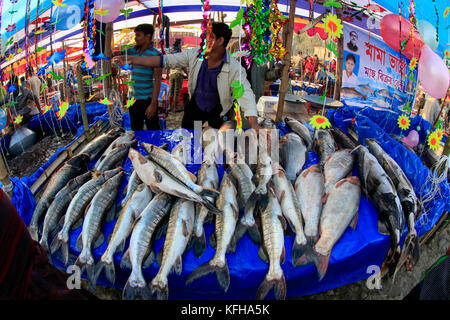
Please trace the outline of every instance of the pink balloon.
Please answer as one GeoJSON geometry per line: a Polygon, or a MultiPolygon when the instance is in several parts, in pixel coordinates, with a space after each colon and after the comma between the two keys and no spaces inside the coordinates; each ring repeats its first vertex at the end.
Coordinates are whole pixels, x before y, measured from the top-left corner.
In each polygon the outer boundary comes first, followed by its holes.
{"type": "Polygon", "coordinates": [[[434,52],[431,49],[428,45],[424,45],[421,52],[421,55],[418,66],[418,79],[424,89],[424,91],[434,98],[439,99],[445,97],[450,84],[450,75],[447,67],[443,59],[434,52]]]}
{"type": "MultiPolygon", "coordinates": [[[[402,16],[400,24],[399,15],[394,14],[390,14],[383,17],[380,23],[380,31],[383,39],[389,47],[394,50],[399,52],[401,47],[401,43],[405,40],[409,38],[411,29],[415,29],[414,28],[411,23],[402,16]],[[399,31],[401,26],[401,32],[399,31]]],[[[420,57],[421,49],[424,44],[420,35],[417,31],[414,31],[414,42],[411,38],[407,43],[402,53],[409,59],[413,57],[420,57]]]]}
{"type": "Polygon", "coordinates": [[[121,13],[120,11],[122,8],[122,4],[121,0],[97,0],[96,3],[96,10],[104,9],[102,10],[108,10],[108,14],[104,16],[97,14],[96,15],[96,20],[97,20],[102,23],[106,23],[113,22],[119,17],[121,13]]]}
{"type": "Polygon", "coordinates": [[[415,130],[411,130],[413,131],[410,131],[407,137],[402,138],[403,143],[413,148],[417,146],[419,141],[419,135],[417,131],[415,130]]]}

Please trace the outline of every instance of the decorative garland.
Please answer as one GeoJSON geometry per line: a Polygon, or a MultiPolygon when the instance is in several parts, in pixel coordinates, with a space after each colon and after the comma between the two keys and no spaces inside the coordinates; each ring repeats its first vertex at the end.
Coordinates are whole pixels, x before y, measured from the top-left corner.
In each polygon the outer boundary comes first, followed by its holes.
{"type": "Polygon", "coordinates": [[[84,37],[83,41],[84,61],[81,67],[85,71],[91,70],[95,66],[95,62],[93,60],[95,45],[96,26],[95,25],[95,0],[86,0],[85,9],[85,19],[83,27],[83,31],[84,37]]]}
{"type": "Polygon", "coordinates": [[[211,12],[210,1],[208,0],[202,0],[203,7],[202,8],[203,16],[203,20],[201,26],[202,31],[201,38],[201,42],[198,57],[202,60],[207,57],[211,49],[210,37],[212,30],[211,16],[211,12]],[[209,11],[209,16],[207,12],[207,11],[209,11]]]}
{"type": "Polygon", "coordinates": [[[165,54],[164,45],[164,32],[163,13],[163,0],[159,0],[161,1],[158,1],[159,5],[159,12],[160,30],[160,44],[162,53],[165,54]]]}

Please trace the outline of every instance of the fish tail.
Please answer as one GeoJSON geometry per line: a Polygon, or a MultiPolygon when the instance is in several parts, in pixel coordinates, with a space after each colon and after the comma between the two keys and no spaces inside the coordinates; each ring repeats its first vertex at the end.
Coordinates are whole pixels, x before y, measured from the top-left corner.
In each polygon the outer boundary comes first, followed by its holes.
{"type": "Polygon", "coordinates": [[[322,255],[315,251],[311,246],[307,245],[303,247],[305,251],[305,252],[296,262],[295,260],[294,266],[305,265],[310,263],[314,263],[318,273],[319,281],[321,281],[324,277],[326,273],[328,267],[330,256],[330,254],[326,255],[322,255]]]}
{"type": "Polygon", "coordinates": [[[92,292],[95,291],[96,284],[95,280],[95,267],[94,260],[92,254],[88,249],[84,248],[83,249],[79,256],[75,262],[75,265],[79,266],[82,274],[84,269],[86,269],[88,278],[90,285],[90,289],[92,292]]]}
{"type": "Polygon", "coordinates": [[[229,271],[227,263],[221,268],[217,266],[212,264],[212,260],[211,260],[193,270],[186,281],[186,286],[195,280],[205,276],[213,272],[215,272],[217,280],[220,286],[225,293],[229,287],[230,279],[229,271]]]}
{"type": "Polygon", "coordinates": [[[28,230],[32,239],[35,241],[38,241],[39,239],[38,229],[38,225],[33,222],[32,221],[28,227],[28,230]]]}
{"type": "Polygon", "coordinates": [[[66,266],[67,266],[69,258],[69,253],[68,240],[66,236],[61,232],[56,235],[50,246],[50,250],[51,254],[53,254],[60,249],[61,251],[62,258],[65,265],[66,266]]]}
{"type": "Polygon", "coordinates": [[[395,246],[391,246],[381,267],[381,272],[382,274],[389,270],[389,275],[392,276],[395,272],[395,270],[397,267],[401,254],[400,246],[399,245],[395,246]]]}
{"type": "Polygon", "coordinates": [[[249,197],[246,202],[245,204],[244,215],[247,216],[251,210],[252,213],[253,212],[257,202],[258,202],[261,197],[261,194],[260,194],[253,192],[249,197]]]}
{"type": "Polygon", "coordinates": [[[143,283],[139,283],[139,285],[132,280],[132,274],[126,283],[125,286],[123,290],[122,297],[123,300],[135,300],[139,295],[142,299],[147,300],[151,300],[152,298],[151,293],[149,288],[146,284],[144,279],[143,283]]]}
{"type": "Polygon", "coordinates": [[[157,274],[150,284],[151,294],[153,295],[156,291],[157,300],[168,300],[169,291],[167,283],[167,281],[163,281],[161,274],[157,274]]]}
{"type": "Polygon", "coordinates": [[[247,229],[250,238],[256,245],[260,245],[261,243],[261,235],[257,224],[255,222],[252,226],[248,226],[247,229]]]}
{"type": "Polygon", "coordinates": [[[106,261],[102,258],[97,264],[95,270],[95,282],[97,282],[97,280],[103,270],[105,271],[105,274],[107,279],[111,285],[114,285],[115,281],[115,270],[114,263],[112,262],[108,262],[106,261]]]}
{"type": "Polygon", "coordinates": [[[237,244],[243,236],[244,236],[247,231],[247,227],[248,226],[244,225],[240,220],[236,226],[234,236],[235,234],[236,242],[237,244]]]}
{"type": "Polygon", "coordinates": [[[48,243],[48,239],[44,234],[41,238],[41,240],[39,242],[42,248],[48,253],[50,253],[50,249],[48,243]]]}
{"type": "Polygon", "coordinates": [[[292,261],[298,261],[304,254],[306,252],[311,248],[308,243],[300,244],[296,242],[298,241],[294,241],[292,248],[292,261]]]}
{"type": "Polygon", "coordinates": [[[274,295],[277,300],[284,300],[286,297],[286,283],[285,278],[283,273],[281,277],[281,278],[277,279],[267,280],[267,276],[264,280],[259,287],[256,296],[255,300],[263,300],[267,295],[272,288],[274,289],[274,295]]]}
{"type": "Polygon", "coordinates": [[[202,230],[202,234],[198,237],[193,234],[191,238],[191,244],[193,248],[193,252],[195,257],[199,258],[203,253],[205,251],[206,245],[206,238],[204,230],[202,230]]]}
{"type": "Polygon", "coordinates": [[[200,193],[198,193],[202,196],[208,197],[212,197],[214,198],[219,196],[220,194],[220,192],[215,189],[208,187],[202,187],[200,193]]]}
{"type": "Polygon", "coordinates": [[[204,198],[201,202],[201,204],[205,206],[209,211],[210,212],[217,215],[221,215],[223,214],[222,211],[217,208],[209,201],[205,199],[204,198]]]}

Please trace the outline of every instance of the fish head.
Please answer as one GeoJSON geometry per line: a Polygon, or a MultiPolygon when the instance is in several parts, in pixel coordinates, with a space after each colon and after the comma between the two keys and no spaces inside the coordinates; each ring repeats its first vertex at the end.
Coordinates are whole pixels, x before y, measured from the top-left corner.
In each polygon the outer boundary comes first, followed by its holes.
{"type": "Polygon", "coordinates": [[[135,149],[134,148],[130,148],[128,155],[128,157],[131,161],[133,163],[133,167],[137,167],[136,166],[145,164],[149,162],[146,158],[135,149]]]}
{"type": "Polygon", "coordinates": [[[68,165],[69,164],[76,167],[86,167],[90,160],[90,158],[89,154],[85,153],[83,153],[74,157],[68,161],[68,165]]]}
{"type": "MultiPolygon", "coordinates": [[[[106,180],[110,179],[122,171],[124,170],[120,167],[110,170],[104,172],[103,175],[104,176],[106,180]]],[[[100,174],[101,176],[101,171],[100,174]]]]}
{"type": "Polygon", "coordinates": [[[157,148],[155,145],[148,143],[143,142],[142,145],[146,151],[150,154],[157,148]]]}

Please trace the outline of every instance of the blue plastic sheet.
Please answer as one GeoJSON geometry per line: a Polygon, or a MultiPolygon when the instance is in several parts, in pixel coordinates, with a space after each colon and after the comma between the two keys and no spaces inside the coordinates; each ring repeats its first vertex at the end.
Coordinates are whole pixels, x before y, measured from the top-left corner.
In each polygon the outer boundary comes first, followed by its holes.
{"type": "MultiPolygon", "coordinates": [[[[362,195],[360,204],[358,222],[356,230],[347,229],[332,251],[327,273],[322,281],[318,281],[315,265],[292,267],[291,252],[294,236],[285,236],[286,261],[282,266],[287,284],[287,297],[294,297],[318,293],[368,278],[372,273],[368,267],[373,266],[380,266],[390,246],[389,237],[378,233],[377,224],[377,213],[371,202],[362,195]]],[[[169,299],[254,299],[257,289],[268,271],[268,266],[257,257],[258,248],[246,234],[238,244],[236,252],[226,255],[230,273],[230,287],[226,293],[221,292],[214,274],[207,275],[186,287],[185,283],[186,279],[193,270],[213,257],[215,252],[207,241],[207,247],[204,253],[200,258],[196,258],[191,251],[187,252],[183,259],[183,269],[181,275],[169,274],[169,299]]],[[[135,132],[138,143],[137,150],[146,155],[140,143],[144,142],[151,143],[159,146],[168,142],[170,152],[178,144],[180,135],[178,130],[167,130],[165,131],[153,131],[135,132]]],[[[132,270],[123,269],[119,267],[123,253],[116,253],[114,257],[116,273],[116,281],[114,287],[122,290],[132,270]]],[[[70,243],[70,259],[69,264],[73,264],[79,253],[75,246],[78,237],[82,230],[81,227],[71,232],[70,243]]],[[[122,165],[126,173],[125,179],[119,189],[118,204],[123,198],[122,193],[126,186],[132,171],[131,161],[127,158],[122,165]]],[[[156,262],[150,267],[143,270],[146,279],[149,283],[160,269],[156,262]]],[[[93,250],[94,257],[97,262],[108,246],[106,241],[98,248],[93,250]]],[[[310,150],[304,169],[318,162],[318,156],[310,150]]],[[[444,208],[447,201],[437,199],[434,209],[437,217],[444,208]]],[[[116,220],[104,225],[104,234],[106,239],[113,230],[116,220]]],[[[62,269],[66,269],[58,253],[53,256],[53,264],[62,269]]],[[[205,226],[205,232],[207,239],[214,231],[214,224],[208,222],[205,226]]],[[[162,249],[164,242],[164,236],[154,243],[156,254],[162,249]]],[[[280,137],[291,131],[283,123],[279,123],[280,137]]],[[[196,175],[200,166],[199,164],[188,164],[187,169],[196,175]]],[[[359,121],[354,125],[359,127],[361,133],[369,123],[359,121]]],[[[98,280],[98,285],[110,286],[102,274],[98,280]]],[[[411,154],[403,153],[400,163],[404,161],[409,163],[411,154]]],[[[419,234],[422,234],[432,226],[431,221],[420,229],[419,234]]],[[[220,179],[224,175],[221,165],[218,170],[220,179]]],[[[358,175],[358,169],[356,164],[352,174],[358,175]]],[[[415,168],[425,170],[418,162],[415,168]]],[[[267,298],[274,299],[273,293],[269,293],[267,298]]],[[[96,159],[89,164],[91,168],[94,164],[96,159]]],[[[126,250],[129,244],[129,238],[126,244],[126,250]]],[[[394,140],[393,147],[397,148],[394,140]]],[[[420,183],[413,180],[413,184],[420,183]]]]}
{"type": "MultiPolygon", "coordinates": [[[[14,187],[12,196],[11,201],[14,206],[25,223],[28,224],[31,220],[36,204],[36,202],[32,193],[28,187],[21,179],[15,177],[11,177],[10,180],[14,187]]],[[[0,181],[0,188],[4,187],[0,181]]]]}

